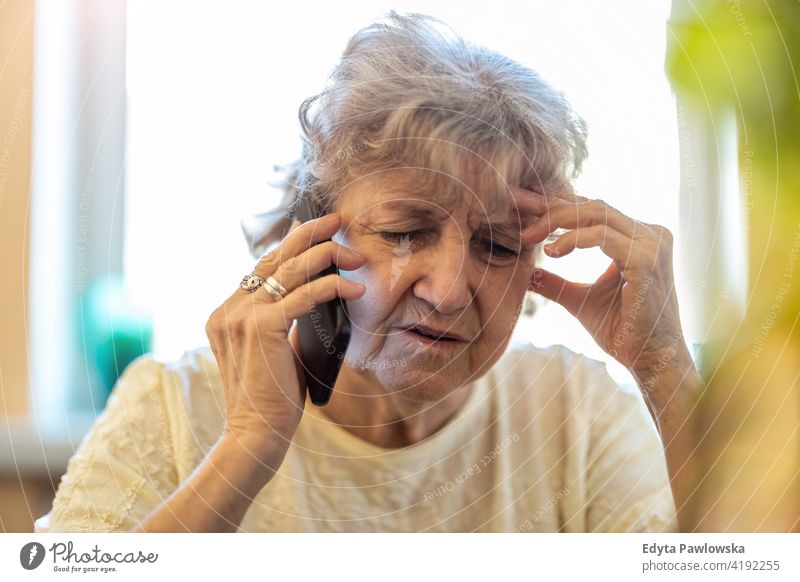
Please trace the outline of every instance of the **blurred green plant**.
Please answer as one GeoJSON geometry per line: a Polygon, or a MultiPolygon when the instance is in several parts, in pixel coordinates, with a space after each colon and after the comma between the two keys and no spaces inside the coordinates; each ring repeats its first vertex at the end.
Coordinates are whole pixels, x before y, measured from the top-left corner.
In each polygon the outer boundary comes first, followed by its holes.
{"type": "Polygon", "coordinates": [[[100,386],[93,387],[91,394],[91,401],[84,404],[94,408],[93,412],[98,413],[104,408],[106,401],[119,377],[131,361],[152,349],[153,328],[151,318],[134,300],[126,288],[122,277],[116,273],[94,281],[87,292],[84,305],[79,314],[81,318],[78,329],[82,335],[80,341],[85,350],[84,356],[86,363],[93,369],[88,378],[99,378],[100,386]]]}
{"type": "Polygon", "coordinates": [[[679,98],[710,114],[728,107],[736,112],[739,149],[739,164],[748,232],[748,304],[742,321],[730,321],[730,335],[722,344],[705,346],[703,356],[706,387],[696,407],[698,442],[694,457],[696,493],[692,502],[693,529],[709,531],[797,531],[800,520],[800,400],[798,377],[800,370],[800,338],[797,324],[800,313],[800,54],[800,3],[796,1],[673,0],[671,20],[668,25],[666,71],[679,98]]]}
{"type": "MultiPolygon", "coordinates": [[[[800,219],[800,76],[800,4],[796,1],[673,0],[673,17],[668,26],[666,70],[676,92],[709,111],[732,106],[737,116],[740,150],[740,168],[747,171],[746,180],[753,198],[747,201],[750,233],[751,314],[757,317],[771,307],[775,283],[781,280],[787,254],[800,219]]],[[[798,312],[800,295],[796,292],[785,298],[784,312],[798,312]]]]}

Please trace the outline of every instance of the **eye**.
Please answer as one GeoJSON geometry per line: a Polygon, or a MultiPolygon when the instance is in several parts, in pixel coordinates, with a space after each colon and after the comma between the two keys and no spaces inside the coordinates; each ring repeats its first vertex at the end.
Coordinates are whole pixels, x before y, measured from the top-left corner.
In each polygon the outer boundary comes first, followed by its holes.
{"type": "Polygon", "coordinates": [[[398,244],[402,247],[409,247],[413,240],[418,240],[422,238],[427,234],[423,231],[416,230],[412,231],[391,232],[385,231],[380,233],[383,238],[391,242],[398,244]]]}
{"type": "MultiPolygon", "coordinates": [[[[430,237],[432,233],[422,230],[414,230],[412,231],[402,231],[394,232],[384,231],[380,233],[383,238],[404,248],[408,248],[414,243],[419,243],[430,237]]],[[[515,258],[518,256],[518,252],[505,246],[497,244],[490,239],[485,239],[477,241],[482,253],[488,253],[491,257],[499,260],[515,258]]]]}
{"type": "Polygon", "coordinates": [[[484,239],[481,243],[486,251],[492,255],[490,256],[500,259],[513,258],[518,256],[517,252],[511,249],[493,242],[489,239],[484,239]]]}

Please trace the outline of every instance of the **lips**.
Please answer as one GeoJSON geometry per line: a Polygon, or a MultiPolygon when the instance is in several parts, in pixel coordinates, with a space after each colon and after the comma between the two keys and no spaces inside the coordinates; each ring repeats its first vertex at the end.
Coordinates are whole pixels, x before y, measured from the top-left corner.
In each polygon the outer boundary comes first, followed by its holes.
{"type": "Polygon", "coordinates": [[[404,329],[408,331],[412,331],[435,340],[466,341],[466,339],[462,336],[451,332],[447,332],[422,325],[412,325],[405,328],[404,329]]]}

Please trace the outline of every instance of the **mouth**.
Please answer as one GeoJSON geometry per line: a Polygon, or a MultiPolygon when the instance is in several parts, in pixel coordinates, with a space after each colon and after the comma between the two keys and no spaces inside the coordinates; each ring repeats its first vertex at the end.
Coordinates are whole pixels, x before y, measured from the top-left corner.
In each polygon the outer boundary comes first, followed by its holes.
{"type": "Polygon", "coordinates": [[[413,325],[404,328],[406,332],[414,334],[415,336],[432,341],[447,343],[459,343],[464,342],[467,340],[460,335],[450,332],[446,332],[422,325],[413,325]]]}

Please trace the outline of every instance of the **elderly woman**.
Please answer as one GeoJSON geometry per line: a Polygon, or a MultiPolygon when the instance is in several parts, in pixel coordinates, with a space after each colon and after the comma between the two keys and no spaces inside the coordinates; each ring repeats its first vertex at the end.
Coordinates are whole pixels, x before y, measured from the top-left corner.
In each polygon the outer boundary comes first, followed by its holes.
{"type": "Polygon", "coordinates": [[[678,432],[696,376],[681,332],[671,270],[671,239],[665,228],[636,221],[603,203],[573,195],[571,184],[586,154],[586,126],[562,98],[534,72],[498,54],[446,34],[427,16],[390,13],[386,22],[366,27],[351,39],[326,91],[301,105],[304,152],[294,167],[288,205],[308,196],[326,210],[323,216],[291,227],[285,237],[257,262],[253,273],[263,280],[273,276],[278,290],[240,287],[211,314],[206,327],[211,347],[188,352],[177,362],[164,363],[145,354],[126,369],[103,413],[70,462],[49,514],[36,521],[36,531],[667,531],[677,530],[675,485],[687,449],[678,432]],[[559,302],[583,323],[601,347],[630,369],[643,391],[653,423],[639,396],[614,384],[603,365],[560,347],[542,350],[508,343],[529,291],[559,302]],[[331,402],[322,408],[308,402],[296,321],[318,304],[345,300],[353,331],[331,402]],[[557,229],[567,232],[543,250],[560,257],[577,248],[599,247],[612,259],[606,272],[591,286],[569,282],[536,267],[542,243],[557,229]],[[340,273],[312,278],[335,263],[340,273]]]}

